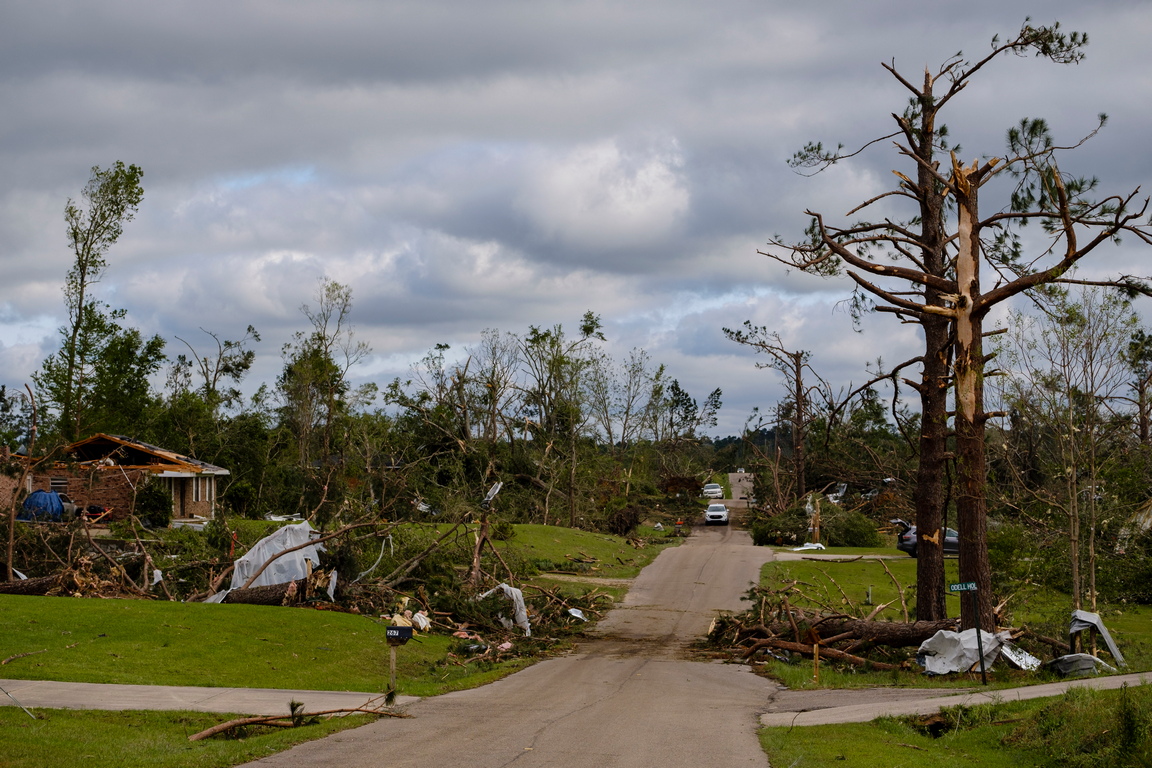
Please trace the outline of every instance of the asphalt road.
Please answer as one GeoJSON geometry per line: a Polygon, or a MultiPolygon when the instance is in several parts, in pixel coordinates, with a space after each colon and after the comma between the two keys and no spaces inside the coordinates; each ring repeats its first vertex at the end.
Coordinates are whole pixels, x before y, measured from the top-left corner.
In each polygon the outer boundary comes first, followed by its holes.
{"type": "Polygon", "coordinates": [[[571,656],[549,660],[482,688],[422,700],[406,707],[411,719],[386,719],[257,761],[250,766],[299,766],[462,768],[562,766],[566,768],[697,768],[702,765],[768,766],[756,736],[759,714],[765,711],[777,686],[737,665],[687,660],[684,647],[705,632],[718,609],[739,609],[742,595],[772,554],[768,549],[752,547],[745,532],[724,528],[697,529],[684,545],[666,550],[637,578],[624,601],[598,624],[595,636],[571,656]]]}

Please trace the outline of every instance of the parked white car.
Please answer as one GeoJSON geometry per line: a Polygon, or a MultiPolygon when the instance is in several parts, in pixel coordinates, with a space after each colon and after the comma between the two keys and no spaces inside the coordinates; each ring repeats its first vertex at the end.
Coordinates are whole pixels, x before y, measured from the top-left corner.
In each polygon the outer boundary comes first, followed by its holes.
{"type": "Polygon", "coordinates": [[[722,504],[710,504],[707,508],[704,521],[705,525],[717,524],[722,525],[728,525],[729,521],[729,513],[727,507],[722,504]]]}
{"type": "Polygon", "coordinates": [[[706,498],[715,498],[719,499],[724,497],[724,491],[722,486],[717,483],[709,483],[704,485],[701,495],[706,498]]]}

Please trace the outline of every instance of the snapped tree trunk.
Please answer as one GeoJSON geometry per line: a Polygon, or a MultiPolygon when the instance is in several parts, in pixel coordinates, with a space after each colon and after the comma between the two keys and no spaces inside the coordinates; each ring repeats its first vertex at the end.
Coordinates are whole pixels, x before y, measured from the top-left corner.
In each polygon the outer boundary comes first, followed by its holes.
{"type": "Polygon", "coordinates": [[[953,179],[959,213],[957,262],[956,267],[958,290],[955,325],[955,421],[958,486],[957,503],[960,540],[959,577],[962,582],[975,582],[977,610],[973,611],[971,600],[961,601],[961,628],[966,629],[978,626],[989,631],[994,629],[990,568],[986,546],[987,524],[986,496],[985,423],[986,415],[983,409],[983,378],[982,313],[975,310],[980,294],[980,274],[981,246],[977,229],[978,215],[977,192],[979,184],[978,165],[963,169],[955,159],[953,179]]]}

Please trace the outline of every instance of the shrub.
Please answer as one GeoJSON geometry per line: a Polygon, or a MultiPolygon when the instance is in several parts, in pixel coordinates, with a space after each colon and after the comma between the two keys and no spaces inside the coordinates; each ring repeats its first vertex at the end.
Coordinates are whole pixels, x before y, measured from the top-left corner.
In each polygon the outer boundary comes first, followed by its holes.
{"type": "Polygon", "coordinates": [[[855,511],[838,511],[833,514],[824,514],[821,529],[822,541],[829,546],[864,547],[878,547],[882,545],[881,539],[874,523],[862,514],[855,511]]]}
{"type": "Polygon", "coordinates": [[[163,528],[168,526],[172,520],[173,505],[170,493],[160,482],[150,481],[137,488],[134,507],[134,513],[145,527],[163,528]]]}

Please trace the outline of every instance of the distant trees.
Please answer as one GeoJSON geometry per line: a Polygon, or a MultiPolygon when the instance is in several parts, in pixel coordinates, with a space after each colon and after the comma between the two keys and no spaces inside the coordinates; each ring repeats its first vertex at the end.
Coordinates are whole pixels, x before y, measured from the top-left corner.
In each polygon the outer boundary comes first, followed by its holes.
{"type": "Polygon", "coordinates": [[[122,234],[124,225],[133,219],[143,196],[141,168],[118,161],[108,169],[93,167],[80,204],[69,198],[64,211],[68,241],[75,260],[66,277],[63,290],[68,320],[60,329],[61,348],[46,359],[39,373],[33,376],[41,402],[53,415],[56,432],[69,441],[95,430],[138,434],[151,404],[151,394],[147,380],[163,363],[165,341],[157,335],[145,340],[138,330],[121,326],[126,313],[92,297],[92,291],[107,267],[106,254],[122,234]]]}

